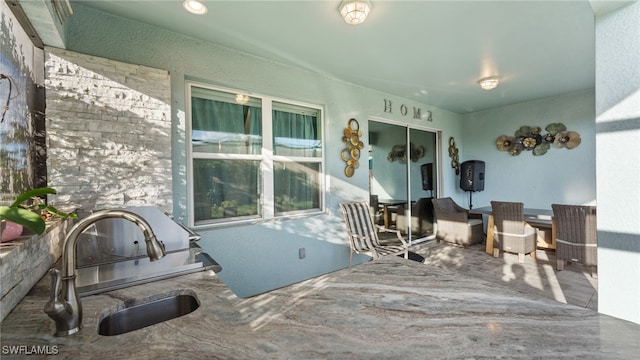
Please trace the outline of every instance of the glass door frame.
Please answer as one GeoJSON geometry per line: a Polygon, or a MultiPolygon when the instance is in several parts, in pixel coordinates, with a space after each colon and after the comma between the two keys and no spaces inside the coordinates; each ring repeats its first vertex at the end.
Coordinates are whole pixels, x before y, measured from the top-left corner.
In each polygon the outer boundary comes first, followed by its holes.
{"type": "MultiPolygon", "coordinates": [[[[434,128],[398,121],[372,116],[368,117],[367,129],[370,133],[370,122],[374,122],[398,126],[405,128],[405,144],[410,144],[411,136],[411,130],[425,131],[435,134],[435,151],[433,171],[434,171],[433,177],[435,184],[437,184],[435,191],[432,190],[431,195],[434,199],[441,197],[442,187],[442,130],[434,128]]],[[[407,215],[410,220],[411,217],[411,167],[406,166],[406,170],[407,204],[407,215]]],[[[408,234],[409,246],[413,245],[413,232],[411,228],[411,221],[409,221],[409,230],[408,234]]],[[[426,240],[435,238],[435,232],[425,237],[417,238],[426,240]]],[[[371,189],[371,182],[368,187],[371,189]]]]}

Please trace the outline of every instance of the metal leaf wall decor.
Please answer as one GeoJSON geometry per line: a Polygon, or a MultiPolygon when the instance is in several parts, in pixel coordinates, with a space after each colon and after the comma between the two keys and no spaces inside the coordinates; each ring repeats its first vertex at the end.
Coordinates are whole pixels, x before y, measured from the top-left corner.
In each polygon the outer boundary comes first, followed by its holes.
{"type": "Polygon", "coordinates": [[[387,161],[393,162],[398,159],[402,163],[406,163],[409,158],[412,162],[416,162],[425,155],[425,150],[424,146],[420,145],[417,146],[411,142],[408,153],[406,145],[397,145],[393,146],[387,157],[387,161]]]}
{"type": "Polygon", "coordinates": [[[505,151],[515,157],[524,151],[531,151],[534,156],[540,156],[546,154],[550,147],[572,149],[578,146],[581,142],[580,134],[573,131],[568,131],[565,125],[561,123],[551,123],[545,127],[546,133],[542,134],[542,129],[538,127],[523,126],[515,132],[514,136],[500,135],[496,141],[496,146],[499,151],[505,151]]]}

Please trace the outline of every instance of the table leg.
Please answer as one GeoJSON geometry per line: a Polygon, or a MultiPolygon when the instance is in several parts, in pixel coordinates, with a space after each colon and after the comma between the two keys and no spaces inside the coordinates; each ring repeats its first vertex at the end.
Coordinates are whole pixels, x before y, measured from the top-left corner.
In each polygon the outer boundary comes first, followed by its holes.
{"type": "Polygon", "coordinates": [[[556,248],[556,226],[555,219],[552,218],[552,222],[551,226],[552,226],[551,230],[552,234],[551,244],[551,248],[555,250],[556,248]]]}
{"type": "Polygon", "coordinates": [[[390,228],[390,216],[388,208],[388,205],[383,205],[383,215],[384,227],[388,229],[390,228]]]}
{"type": "Polygon", "coordinates": [[[487,233],[486,244],[486,250],[485,248],[486,253],[492,255],[493,253],[494,230],[494,220],[493,215],[488,215],[487,233]]]}
{"type": "Polygon", "coordinates": [[[539,249],[555,249],[555,236],[554,229],[555,229],[553,224],[547,224],[533,223],[535,224],[530,226],[537,228],[536,241],[536,247],[539,249]]]}

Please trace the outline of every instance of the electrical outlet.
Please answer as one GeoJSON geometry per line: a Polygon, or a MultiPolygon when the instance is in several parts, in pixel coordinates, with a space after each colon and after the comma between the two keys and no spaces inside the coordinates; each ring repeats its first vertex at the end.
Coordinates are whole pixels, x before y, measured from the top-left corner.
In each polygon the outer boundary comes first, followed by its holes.
{"type": "Polygon", "coordinates": [[[305,258],[306,254],[305,248],[299,248],[299,259],[303,259],[305,258]]]}

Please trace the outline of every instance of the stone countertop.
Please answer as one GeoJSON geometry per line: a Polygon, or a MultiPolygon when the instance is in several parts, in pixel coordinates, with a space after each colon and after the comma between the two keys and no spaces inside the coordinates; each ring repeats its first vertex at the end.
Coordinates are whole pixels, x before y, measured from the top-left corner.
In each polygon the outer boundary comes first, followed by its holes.
{"type": "Polygon", "coordinates": [[[250,298],[237,298],[213,272],[207,271],[190,274],[82,298],[83,312],[83,328],[79,333],[65,337],[53,337],[54,324],[42,310],[49,297],[50,281],[46,275],[0,325],[3,358],[109,359],[311,359],[510,358],[544,358],[631,359],[640,351],[640,325],[602,315],[588,309],[522,294],[518,290],[466,276],[454,270],[443,269],[394,256],[341,270],[250,298]],[[170,294],[195,292],[201,306],[192,313],[158,324],[117,336],[97,335],[97,325],[101,315],[136,300],[160,298],[170,294]],[[7,353],[12,346],[25,346],[17,357],[7,353]],[[56,356],[27,356],[26,352],[39,350],[56,356]]]}
{"type": "Polygon", "coordinates": [[[183,358],[194,359],[200,358],[202,349],[191,344],[206,343],[208,339],[215,339],[216,325],[209,323],[209,315],[217,316],[217,301],[224,301],[224,297],[235,297],[213,272],[208,270],[80,298],[83,312],[82,328],[78,333],[64,337],[54,337],[55,323],[42,311],[49,298],[50,286],[49,275],[45,275],[14,310],[0,325],[2,344],[2,357],[12,357],[7,354],[9,346],[28,346],[21,354],[33,358],[34,351],[41,351],[55,356],[56,359],[81,359],[85,358],[118,359],[129,359],[133,354],[148,355],[154,358],[183,358]],[[99,321],[108,314],[122,308],[176,294],[195,294],[200,303],[200,307],[190,314],[145,328],[116,336],[102,336],[97,333],[99,321]]]}

